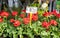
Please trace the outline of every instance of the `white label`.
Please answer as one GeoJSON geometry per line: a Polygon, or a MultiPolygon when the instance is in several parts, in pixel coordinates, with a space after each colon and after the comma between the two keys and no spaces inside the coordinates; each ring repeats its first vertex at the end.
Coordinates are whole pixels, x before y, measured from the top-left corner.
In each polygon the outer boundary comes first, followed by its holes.
{"type": "Polygon", "coordinates": [[[8,3],[9,7],[13,7],[13,0],[8,0],[8,3]]]}
{"type": "Polygon", "coordinates": [[[30,7],[26,7],[26,13],[30,13],[30,7]]]}
{"type": "Polygon", "coordinates": [[[37,13],[37,7],[27,7],[26,9],[26,13],[34,13],[32,14],[37,13]]]}

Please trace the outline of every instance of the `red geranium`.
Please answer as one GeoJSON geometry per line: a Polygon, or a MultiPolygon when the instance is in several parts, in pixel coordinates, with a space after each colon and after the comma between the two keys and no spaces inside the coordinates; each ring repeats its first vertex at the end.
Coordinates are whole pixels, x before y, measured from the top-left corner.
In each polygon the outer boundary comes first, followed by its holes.
{"type": "Polygon", "coordinates": [[[16,21],[14,19],[10,19],[10,22],[13,23],[16,21]]]}
{"type": "Polygon", "coordinates": [[[37,21],[38,19],[38,15],[34,15],[36,14],[32,15],[32,19],[33,21],[37,21]]]}
{"type": "Polygon", "coordinates": [[[3,11],[2,13],[1,11],[1,16],[4,17],[8,17],[9,15],[9,13],[5,11],[3,11]]]}
{"type": "Polygon", "coordinates": [[[42,15],[46,17],[50,16],[50,13],[49,12],[46,12],[42,15]]]}
{"type": "Polygon", "coordinates": [[[23,18],[23,20],[24,24],[28,24],[30,21],[30,19],[28,18],[23,18]]]}
{"type": "Polygon", "coordinates": [[[19,20],[15,20],[15,22],[13,23],[15,27],[17,27],[21,25],[21,22],[19,20]]]}
{"type": "Polygon", "coordinates": [[[51,24],[55,26],[58,24],[55,20],[51,20],[50,23],[51,24]]]}
{"type": "Polygon", "coordinates": [[[45,20],[43,23],[42,21],[42,26],[46,28],[47,28],[51,25],[47,22],[45,20]]]}
{"type": "Polygon", "coordinates": [[[57,14],[56,17],[59,18],[60,18],[60,14],[57,14]]]}
{"type": "Polygon", "coordinates": [[[20,14],[20,17],[23,18],[24,18],[25,15],[24,14],[20,14]]]}
{"type": "Polygon", "coordinates": [[[56,16],[57,14],[56,10],[53,10],[52,14],[56,16]]]}
{"type": "Polygon", "coordinates": [[[0,18],[0,22],[3,22],[3,18],[0,18]]]}
{"type": "Polygon", "coordinates": [[[15,16],[19,13],[17,11],[13,11],[12,14],[14,16],[15,16]]]}

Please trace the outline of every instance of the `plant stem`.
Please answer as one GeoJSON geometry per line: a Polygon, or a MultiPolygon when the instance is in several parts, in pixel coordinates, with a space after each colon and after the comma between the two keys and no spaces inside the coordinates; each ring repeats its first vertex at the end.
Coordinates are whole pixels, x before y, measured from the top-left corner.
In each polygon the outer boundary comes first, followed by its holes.
{"type": "Polygon", "coordinates": [[[3,18],[5,27],[7,27],[7,18],[5,17],[3,18]]]}

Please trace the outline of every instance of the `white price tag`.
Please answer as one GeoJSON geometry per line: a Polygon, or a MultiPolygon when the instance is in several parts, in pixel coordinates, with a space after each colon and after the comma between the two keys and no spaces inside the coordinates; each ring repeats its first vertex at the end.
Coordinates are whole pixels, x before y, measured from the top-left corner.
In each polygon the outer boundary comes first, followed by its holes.
{"type": "Polygon", "coordinates": [[[26,7],[26,13],[30,13],[30,7],[26,7]]]}
{"type": "Polygon", "coordinates": [[[26,13],[33,13],[31,14],[37,13],[37,7],[27,7],[26,9],[26,13]]]}

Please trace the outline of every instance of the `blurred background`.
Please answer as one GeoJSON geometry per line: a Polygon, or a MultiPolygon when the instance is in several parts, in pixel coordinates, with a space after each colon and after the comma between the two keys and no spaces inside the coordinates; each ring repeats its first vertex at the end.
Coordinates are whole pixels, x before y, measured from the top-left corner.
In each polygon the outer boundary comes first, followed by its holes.
{"type": "Polygon", "coordinates": [[[4,9],[4,6],[8,8],[12,8],[15,4],[15,7],[22,7],[23,8],[30,4],[35,3],[39,3],[41,6],[45,1],[48,5],[49,12],[50,11],[54,11],[52,10],[56,9],[56,3],[57,5],[58,3],[57,8],[58,7],[57,9],[59,9],[60,7],[60,6],[59,6],[60,4],[59,2],[60,0],[4,0],[0,0],[0,11],[4,9]]]}

